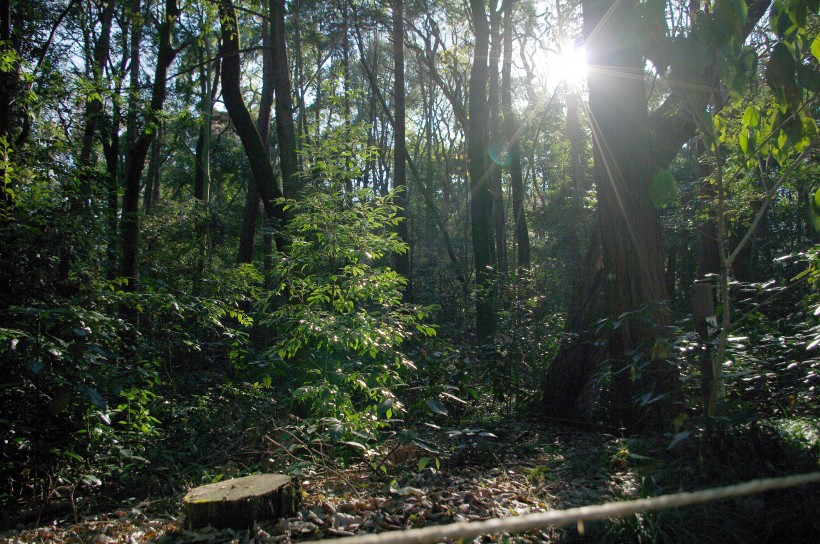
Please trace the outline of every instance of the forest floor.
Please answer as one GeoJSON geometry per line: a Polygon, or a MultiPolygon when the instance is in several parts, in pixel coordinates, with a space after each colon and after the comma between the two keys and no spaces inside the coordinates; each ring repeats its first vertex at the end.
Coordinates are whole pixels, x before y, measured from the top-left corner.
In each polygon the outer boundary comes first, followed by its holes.
{"type": "MultiPolygon", "coordinates": [[[[302,479],[302,506],[295,516],[272,523],[261,523],[253,530],[241,531],[206,529],[192,531],[184,528],[180,495],[124,500],[114,507],[88,508],[54,519],[47,519],[0,534],[0,542],[113,543],[211,543],[294,542],[403,529],[468,520],[483,520],[595,504],[710,486],[696,475],[695,465],[678,452],[670,462],[669,437],[631,439],[605,434],[534,425],[506,426],[503,431],[461,430],[455,440],[458,444],[441,458],[441,468],[418,470],[418,462],[427,452],[403,445],[384,461],[388,475],[379,477],[362,464],[351,468],[328,467],[302,479]]],[[[583,537],[576,528],[549,528],[516,535],[489,535],[472,542],[565,542],[700,541],[699,534],[711,524],[744,524],[744,517],[770,511],[774,500],[769,495],[750,498],[732,510],[720,510],[704,517],[704,511],[636,516],[625,520],[588,523],[583,537]]],[[[803,535],[818,536],[817,520],[783,542],[808,542],[803,535]]],[[[744,540],[744,530],[738,527],[730,541],[766,541],[767,535],[756,534],[757,539],[744,540]]],[[[810,500],[808,516],[817,504],[810,500]]],[[[747,524],[748,535],[757,530],[747,524]]]]}

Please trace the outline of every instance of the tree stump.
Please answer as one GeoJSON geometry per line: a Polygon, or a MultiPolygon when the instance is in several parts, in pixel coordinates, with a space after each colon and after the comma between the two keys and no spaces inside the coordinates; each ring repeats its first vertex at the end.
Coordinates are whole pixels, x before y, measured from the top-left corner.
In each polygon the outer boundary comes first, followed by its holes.
{"type": "Polygon", "coordinates": [[[183,500],[186,516],[185,526],[190,530],[210,525],[220,529],[228,528],[241,529],[252,527],[255,521],[274,520],[294,513],[298,507],[300,496],[297,479],[283,474],[260,474],[219,482],[195,488],[185,495],[183,500]]]}

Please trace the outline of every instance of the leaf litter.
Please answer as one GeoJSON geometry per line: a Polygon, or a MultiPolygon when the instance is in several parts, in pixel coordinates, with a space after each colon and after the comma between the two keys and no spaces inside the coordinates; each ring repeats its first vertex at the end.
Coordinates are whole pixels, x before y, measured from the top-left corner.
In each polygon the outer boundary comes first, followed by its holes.
{"type": "MultiPolygon", "coordinates": [[[[459,444],[442,457],[440,471],[429,467],[418,472],[417,458],[405,457],[389,467],[390,477],[378,479],[364,465],[345,469],[343,477],[337,471],[319,471],[302,481],[302,505],[294,516],[273,522],[261,522],[249,530],[185,529],[180,496],[158,500],[132,501],[134,505],[102,513],[64,516],[36,526],[22,526],[0,534],[0,543],[26,543],[33,542],[113,544],[170,543],[287,543],[405,529],[464,521],[476,521],[593,504],[635,497],[638,477],[630,465],[631,458],[620,459],[617,453],[620,439],[595,433],[509,426],[503,431],[471,433],[471,442],[459,444]]],[[[516,542],[554,542],[567,530],[546,528],[514,536],[516,542]]],[[[474,542],[502,541],[506,535],[487,535],[474,542]]]]}

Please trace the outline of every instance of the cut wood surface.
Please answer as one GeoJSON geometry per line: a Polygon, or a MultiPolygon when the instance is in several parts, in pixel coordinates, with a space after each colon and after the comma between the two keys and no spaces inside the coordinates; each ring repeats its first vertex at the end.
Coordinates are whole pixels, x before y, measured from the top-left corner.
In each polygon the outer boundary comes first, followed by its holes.
{"type": "Polygon", "coordinates": [[[219,482],[195,488],[183,497],[186,516],[186,527],[191,528],[198,528],[211,525],[217,528],[230,528],[239,529],[251,527],[255,521],[273,520],[294,513],[298,506],[299,494],[296,480],[284,474],[258,474],[219,482]]]}

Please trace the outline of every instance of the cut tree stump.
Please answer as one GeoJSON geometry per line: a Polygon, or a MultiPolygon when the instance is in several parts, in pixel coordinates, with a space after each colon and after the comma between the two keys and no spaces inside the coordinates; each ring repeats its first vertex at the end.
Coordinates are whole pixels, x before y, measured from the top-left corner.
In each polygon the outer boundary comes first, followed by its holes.
{"type": "Polygon", "coordinates": [[[298,481],[290,476],[282,474],[260,474],[227,480],[195,488],[185,495],[183,500],[186,516],[185,526],[189,529],[196,529],[209,525],[221,529],[227,528],[238,529],[251,528],[256,521],[275,520],[295,513],[299,504],[300,494],[298,481]]]}

